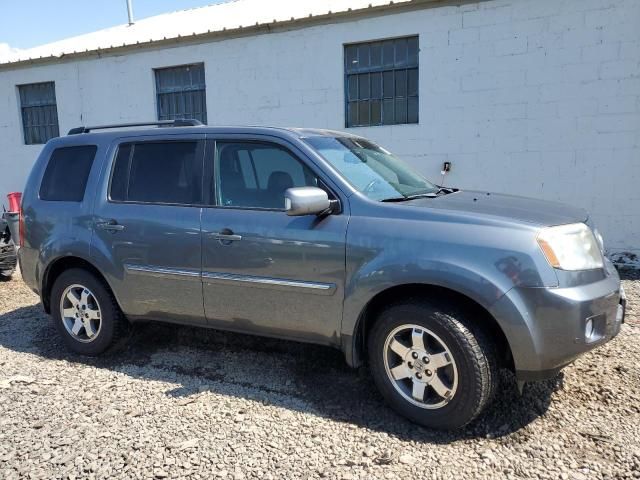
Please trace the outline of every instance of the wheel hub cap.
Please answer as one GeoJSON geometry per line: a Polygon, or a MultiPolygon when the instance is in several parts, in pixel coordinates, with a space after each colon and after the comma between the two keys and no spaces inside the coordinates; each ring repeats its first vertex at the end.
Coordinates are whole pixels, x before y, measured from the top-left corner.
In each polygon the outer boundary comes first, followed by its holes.
{"type": "Polygon", "coordinates": [[[84,343],[88,343],[96,339],[100,332],[101,326],[101,309],[96,297],[88,288],[78,284],[74,284],[66,288],[63,293],[60,300],[60,313],[63,324],[67,332],[76,340],[84,343]]]}
{"type": "Polygon", "coordinates": [[[431,331],[420,326],[407,324],[396,328],[387,336],[383,353],[386,372],[395,389],[409,402],[422,408],[431,409],[440,408],[448,403],[453,397],[457,388],[458,380],[457,367],[449,349],[442,339],[431,331]]]}

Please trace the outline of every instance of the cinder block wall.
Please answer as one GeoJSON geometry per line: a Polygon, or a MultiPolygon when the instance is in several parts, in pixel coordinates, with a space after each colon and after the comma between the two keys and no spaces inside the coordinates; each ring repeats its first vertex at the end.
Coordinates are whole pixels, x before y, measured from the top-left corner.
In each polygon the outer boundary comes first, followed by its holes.
{"type": "Polygon", "coordinates": [[[23,145],[16,84],[55,80],[61,132],[78,125],[154,119],[156,115],[153,68],[205,61],[209,124],[264,124],[344,129],[343,43],[415,34],[420,35],[420,124],[349,129],[376,140],[409,161],[430,178],[439,182],[442,162],[452,161],[452,169],[444,183],[470,189],[483,189],[562,201],[589,209],[613,252],[640,252],[640,0],[499,0],[454,6],[446,6],[249,37],[157,50],[142,50],[129,54],[0,71],[0,195],[21,188],[40,147],[23,145]]]}

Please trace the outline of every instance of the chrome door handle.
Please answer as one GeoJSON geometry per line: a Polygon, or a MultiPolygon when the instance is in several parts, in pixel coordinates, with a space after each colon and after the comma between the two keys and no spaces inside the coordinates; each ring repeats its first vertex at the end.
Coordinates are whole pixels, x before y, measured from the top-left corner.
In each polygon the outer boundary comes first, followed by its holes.
{"type": "Polygon", "coordinates": [[[225,228],[219,232],[213,232],[211,235],[216,239],[225,242],[238,241],[242,240],[242,236],[234,234],[230,229],[225,228]]]}
{"type": "Polygon", "coordinates": [[[99,229],[112,232],[121,231],[125,229],[125,226],[123,225],[118,224],[115,220],[111,220],[109,221],[103,222],[99,222],[95,224],[96,228],[99,229]]]}

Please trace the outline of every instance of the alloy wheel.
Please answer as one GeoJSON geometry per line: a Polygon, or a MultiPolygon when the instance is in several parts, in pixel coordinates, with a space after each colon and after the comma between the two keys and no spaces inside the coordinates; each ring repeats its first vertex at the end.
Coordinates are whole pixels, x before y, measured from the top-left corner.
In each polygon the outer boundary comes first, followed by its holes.
{"type": "Polygon", "coordinates": [[[93,293],[87,288],[78,284],[73,284],[65,289],[60,300],[60,313],[63,324],[67,332],[76,340],[85,343],[91,342],[97,338],[100,332],[101,326],[101,310],[97,299],[93,293]]]}
{"type": "Polygon", "coordinates": [[[390,332],[385,340],[383,352],[385,370],[392,384],[398,393],[412,404],[427,409],[438,409],[450,402],[456,393],[458,382],[458,371],[454,358],[445,342],[433,332],[421,326],[409,324],[399,326],[390,332]]]}

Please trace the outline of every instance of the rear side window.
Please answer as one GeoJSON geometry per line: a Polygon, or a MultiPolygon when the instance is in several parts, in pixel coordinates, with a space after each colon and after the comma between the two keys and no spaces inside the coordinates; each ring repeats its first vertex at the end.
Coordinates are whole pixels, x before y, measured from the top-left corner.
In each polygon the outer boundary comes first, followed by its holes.
{"type": "Polygon", "coordinates": [[[87,181],[97,150],[96,145],[84,145],[58,148],[53,151],[44,174],[39,193],[40,199],[48,201],[62,201],[81,202],[84,197],[87,181]]]}
{"type": "Polygon", "coordinates": [[[119,147],[113,170],[110,191],[110,199],[114,201],[122,201],[169,204],[194,204],[201,203],[201,158],[198,141],[177,141],[173,142],[151,142],[124,144],[119,147]]]}

